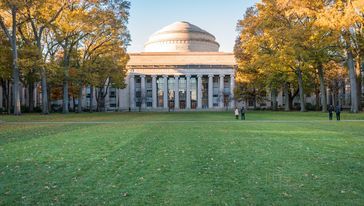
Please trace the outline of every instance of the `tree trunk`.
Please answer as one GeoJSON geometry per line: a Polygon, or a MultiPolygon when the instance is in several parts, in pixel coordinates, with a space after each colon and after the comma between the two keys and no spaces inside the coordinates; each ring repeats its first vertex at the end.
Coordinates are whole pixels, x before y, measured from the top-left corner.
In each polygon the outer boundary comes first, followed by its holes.
{"type": "Polygon", "coordinates": [[[82,111],[82,94],[83,88],[81,84],[80,87],[79,91],[78,106],[78,113],[81,113],[82,111]]]}
{"type": "Polygon", "coordinates": [[[51,88],[47,83],[47,93],[48,107],[48,111],[49,113],[52,112],[51,109],[51,88]]]}
{"type": "Polygon", "coordinates": [[[90,112],[94,111],[93,110],[93,104],[94,90],[93,86],[91,84],[90,89],[90,112]]]}
{"type": "Polygon", "coordinates": [[[76,111],[75,106],[76,105],[75,98],[74,94],[72,94],[72,111],[75,112],[76,111]]]}
{"type": "Polygon", "coordinates": [[[271,99],[272,103],[272,110],[275,111],[277,110],[277,89],[273,88],[271,92],[272,100],[271,99]]]}
{"type": "Polygon", "coordinates": [[[290,111],[290,98],[289,87],[288,83],[285,83],[284,85],[284,89],[285,101],[284,99],[285,105],[285,111],[290,111]]]}
{"type": "Polygon", "coordinates": [[[320,94],[321,98],[322,112],[327,112],[327,100],[326,89],[324,77],[324,72],[323,65],[321,64],[319,64],[318,68],[318,72],[320,84],[320,94]]]}
{"type": "Polygon", "coordinates": [[[3,80],[2,82],[1,80],[3,91],[3,100],[4,110],[3,110],[4,112],[7,111],[7,114],[10,114],[10,95],[9,97],[10,91],[10,87],[9,89],[10,85],[9,80],[3,80]]]}
{"type": "Polygon", "coordinates": [[[253,107],[255,111],[257,108],[257,100],[256,95],[257,97],[256,90],[254,87],[253,92],[253,107]]]}
{"type": "Polygon", "coordinates": [[[361,66],[361,62],[359,59],[357,62],[357,87],[358,109],[360,112],[362,109],[362,80],[361,66]]]}
{"type": "Polygon", "coordinates": [[[97,110],[98,112],[105,111],[105,100],[104,89],[102,88],[100,88],[98,92],[96,100],[97,100],[97,110]]]}
{"type": "Polygon", "coordinates": [[[29,111],[31,114],[34,110],[34,82],[29,82],[28,85],[28,99],[29,107],[29,111]]]}
{"type": "Polygon", "coordinates": [[[343,82],[343,79],[341,78],[339,79],[338,88],[339,88],[338,91],[338,103],[340,106],[340,107],[344,104],[343,99],[344,94],[345,86],[343,82]]]}
{"type": "Polygon", "coordinates": [[[11,101],[12,97],[11,92],[11,85],[9,79],[7,82],[7,96],[6,94],[7,98],[6,102],[7,108],[7,114],[9,114],[10,116],[11,112],[11,108],[12,106],[11,101]]]}
{"type": "Polygon", "coordinates": [[[356,113],[360,112],[359,111],[358,103],[357,80],[356,70],[355,69],[353,55],[351,50],[349,48],[347,51],[347,61],[349,72],[350,83],[351,91],[351,112],[356,113]]]}
{"type": "Polygon", "coordinates": [[[315,104],[316,102],[315,109],[316,111],[320,111],[320,90],[315,89],[315,99],[316,97],[315,104]]]}
{"type": "Polygon", "coordinates": [[[42,93],[42,114],[49,114],[48,99],[48,95],[47,80],[45,68],[41,68],[41,77],[42,93]]]}
{"type": "Polygon", "coordinates": [[[12,9],[12,40],[11,38],[12,43],[11,43],[13,60],[12,65],[13,69],[12,73],[13,81],[13,91],[14,111],[14,115],[21,115],[21,110],[20,95],[19,88],[20,80],[19,75],[18,60],[17,41],[16,33],[17,23],[16,17],[17,15],[17,10],[16,6],[12,6],[11,11],[12,9]]]}
{"type": "Polygon", "coordinates": [[[0,100],[1,102],[0,103],[2,106],[2,113],[5,111],[6,107],[6,105],[4,103],[6,90],[5,92],[6,89],[5,82],[3,79],[0,79],[0,84],[1,84],[0,86],[2,90],[2,98],[0,100]]]}
{"type": "Polygon", "coordinates": [[[70,54],[68,52],[68,40],[66,40],[65,47],[63,48],[64,52],[63,63],[64,76],[63,83],[63,113],[67,114],[68,113],[69,113],[69,75],[69,56],[70,54]]]}
{"type": "Polygon", "coordinates": [[[65,77],[65,78],[63,82],[63,113],[69,113],[69,105],[68,90],[68,80],[66,79],[69,79],[65,77]]]}
{"type": "Polygon", "coordinates": [[[297,68],[296,71],[298,79],[299,92],[300,100],[300,108],[301,106],[300,110],[301,112],[305,112],[306,111],[305,104],[305,98],[304,94],[303,79],[302,72],[300,68],[297,68]]]}
{"type": "Polygon", "coordinates": [[[342,86],[342,96],[343,100],[342,105],[347,105],[346,94],[346,83],[347,83],[345,79],[343,78],[341,78],[342,86]]]}

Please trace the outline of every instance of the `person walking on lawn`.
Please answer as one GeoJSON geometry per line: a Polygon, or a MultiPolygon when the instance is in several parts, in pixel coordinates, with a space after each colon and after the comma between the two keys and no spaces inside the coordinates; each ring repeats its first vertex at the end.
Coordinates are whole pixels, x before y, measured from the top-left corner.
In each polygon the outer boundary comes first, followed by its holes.
{"type": "Polygon", "coordinates": [[[333,105],[330,105],[328,109],[329,115],[329,120],[332,120],[333,116],[334,109],[333,105]]]}
{"type": "Polygon", "coordinates": [[[241,120],[245,120],[245,114],[246,110],[245,110],[244,106],[242,107],[240,113],[241,111],[241,120]]]}
{"type": "Polygon", "coordinates": [[[337,105],[335,110],[336,114],[337,121],[340,121],[341,117],[340,119],[341,110],[341,106],[339,105],[337,105]]]}
{"type": "Polygon", "coordinates": [[[239,116],[239,112],[238,108],[235,108],[235,113],[234,111],[236,119],[238,120],[239,116]]]}

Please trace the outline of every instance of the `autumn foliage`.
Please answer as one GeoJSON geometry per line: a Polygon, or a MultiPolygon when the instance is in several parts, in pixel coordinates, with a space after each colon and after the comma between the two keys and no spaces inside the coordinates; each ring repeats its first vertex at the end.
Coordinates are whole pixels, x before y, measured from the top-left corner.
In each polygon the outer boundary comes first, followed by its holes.
{"type": "MultiPolygon", "coordinates": [[[[361,88],[362,76],[361,69],[364,45],[363,44],[364,37],[362,29],[364,18],[363,0],[354,0],[348,1],[338,0],[334,1],[320,0],[315,1],[305,0],[264,0],[247,10],[244,17],[238,24],[239,35],[235,47],[235,54],[239,64],[238,75],[238,81],[242,85],[237,92],[243,100],[246,94],[253,90],[261,90],[274,92],[282,91],[287,100],[285,104],[288,111],[292,106],[292,98],[298,95],[300,102],[300,111],[306,111],[305,96],[314,93],[320,95],[322,111],[326,111],[327,102],[326,97],[327,87],[332,87],[332,81],[340,79],[340,86],[344,87],[342,82],[347,78],[351,88],[351,112],[359,112],[362,94],[361,88]]],[[[341,104],[338,97],[334,104],[341,104]]],[[[338,88],[336,95],[340,97],[338,88]]],[[[272,94],[273,99],[276,96],[272,94]]]]}

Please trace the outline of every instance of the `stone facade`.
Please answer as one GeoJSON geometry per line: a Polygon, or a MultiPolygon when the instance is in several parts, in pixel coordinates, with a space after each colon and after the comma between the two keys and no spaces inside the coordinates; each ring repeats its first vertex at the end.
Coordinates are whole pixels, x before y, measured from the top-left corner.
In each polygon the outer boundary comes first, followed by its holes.
{"type": "Polygon", "coordinates": [[[128,87],[124,90],[129,92],[124,94],[129,100],[129,104],[120,104],[119,109],[123,110],[160,111],[172,110],[177,111],[204,110],[219,110],[231,108],[235,106],[234,98],[235,76],[236,63],[233,53],[228,53],[218,52],[220,46],[215,40],[214,36],[198,27],[187,22],[177,22],[163,28],[151,36],[145,46],[144,52],[129,54],[130,58],[128,65],[128,87]]]}

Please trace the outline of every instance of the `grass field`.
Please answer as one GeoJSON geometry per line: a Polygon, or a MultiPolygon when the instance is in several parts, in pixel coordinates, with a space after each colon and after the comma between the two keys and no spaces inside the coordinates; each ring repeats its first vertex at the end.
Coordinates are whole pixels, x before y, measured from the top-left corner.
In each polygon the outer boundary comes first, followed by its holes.
{"type": "Polygon", "coordinates": [[[327,114],[320,113],[248,112],[246,121],[235,120],[231,113],[119,113],[52,115],[0,116],[0,163],[0,205],[246,205],[364,205],[364,114],[342,114],[343,121],[327,121],[327,114]]]}

